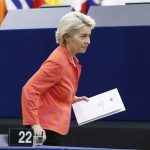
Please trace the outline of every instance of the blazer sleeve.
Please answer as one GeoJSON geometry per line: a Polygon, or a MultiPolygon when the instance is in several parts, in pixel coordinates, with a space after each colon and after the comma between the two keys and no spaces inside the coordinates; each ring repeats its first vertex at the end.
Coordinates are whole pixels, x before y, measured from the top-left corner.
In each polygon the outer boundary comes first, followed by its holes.
{"type": "Polygon", "coordinates": [[[38,99],[39,95],[40,95],[46,91],[60,80],[62,76],[62,72],[63,68],[61,64],[52,60],[48,60],[44,62],[41,67],[29,80],[25,85],[22,90],[22,108],[23,124],[26,125],[30,125],[39,124],[38,109],[38,99]]]}

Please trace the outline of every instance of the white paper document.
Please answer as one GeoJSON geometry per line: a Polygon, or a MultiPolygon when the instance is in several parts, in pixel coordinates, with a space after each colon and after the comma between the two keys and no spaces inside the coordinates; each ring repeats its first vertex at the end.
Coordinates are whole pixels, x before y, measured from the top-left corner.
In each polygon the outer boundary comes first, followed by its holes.
{"type": "Polygon", "coordinates": [[[81,125],[91,122],[95,120],[109,116],[120,112],[125,111],[125,107],[123,103],[121,98],[117,89],[113,89],[113,90],[108,91],[104,93],[96,95],[97,96],[90,97],[88,102],[84,101],[82,101],[72,104],[73,109],[77,120],[78,124],[81,125]]]}

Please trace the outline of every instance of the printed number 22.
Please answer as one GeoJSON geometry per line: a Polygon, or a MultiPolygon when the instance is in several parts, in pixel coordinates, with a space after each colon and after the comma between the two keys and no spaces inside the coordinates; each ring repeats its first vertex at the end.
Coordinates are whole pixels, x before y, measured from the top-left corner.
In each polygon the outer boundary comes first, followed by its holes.
{"type": "Polygon", "coordinates": [[[20,131],[19,134],[19,136],[21,136],[18,142],[19,143],[32,143],[32,141],[30,140],[32,136],[32,133],[30,131],[24,132],[25,131],[20,131]],[[24,138],[27,136],[26,141],[24,138]]]}

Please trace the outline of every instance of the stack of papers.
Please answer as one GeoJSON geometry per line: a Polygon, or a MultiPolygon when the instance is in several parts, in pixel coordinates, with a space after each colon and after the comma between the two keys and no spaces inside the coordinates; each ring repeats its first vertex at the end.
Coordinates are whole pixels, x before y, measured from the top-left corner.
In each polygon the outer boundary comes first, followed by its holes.
{"type": "Polygon", "coordinates": [[[104,93],[96,95],[97,96],[90,97],[88,102],[84,101],[82,101],[72,104],[73,109],[78,123],[78,125],[82,125],[93,121],[98,119],[106,117],[120,112],[125,111],[125,107],[123,103],[121,98],[117,89],[113,89],[113,90],[108,91],[104,93]]]}

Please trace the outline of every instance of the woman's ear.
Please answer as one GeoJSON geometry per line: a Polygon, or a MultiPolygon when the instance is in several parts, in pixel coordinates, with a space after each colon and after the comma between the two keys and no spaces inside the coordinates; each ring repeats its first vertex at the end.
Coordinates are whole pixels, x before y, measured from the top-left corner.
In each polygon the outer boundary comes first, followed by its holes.
{"type": "Polygon", "coordinates": [[[65,42],[65,43],[69,43],[69,36],[66,32],[66,34],[64,34],[64,37],[63,35],[65,42]]]}

